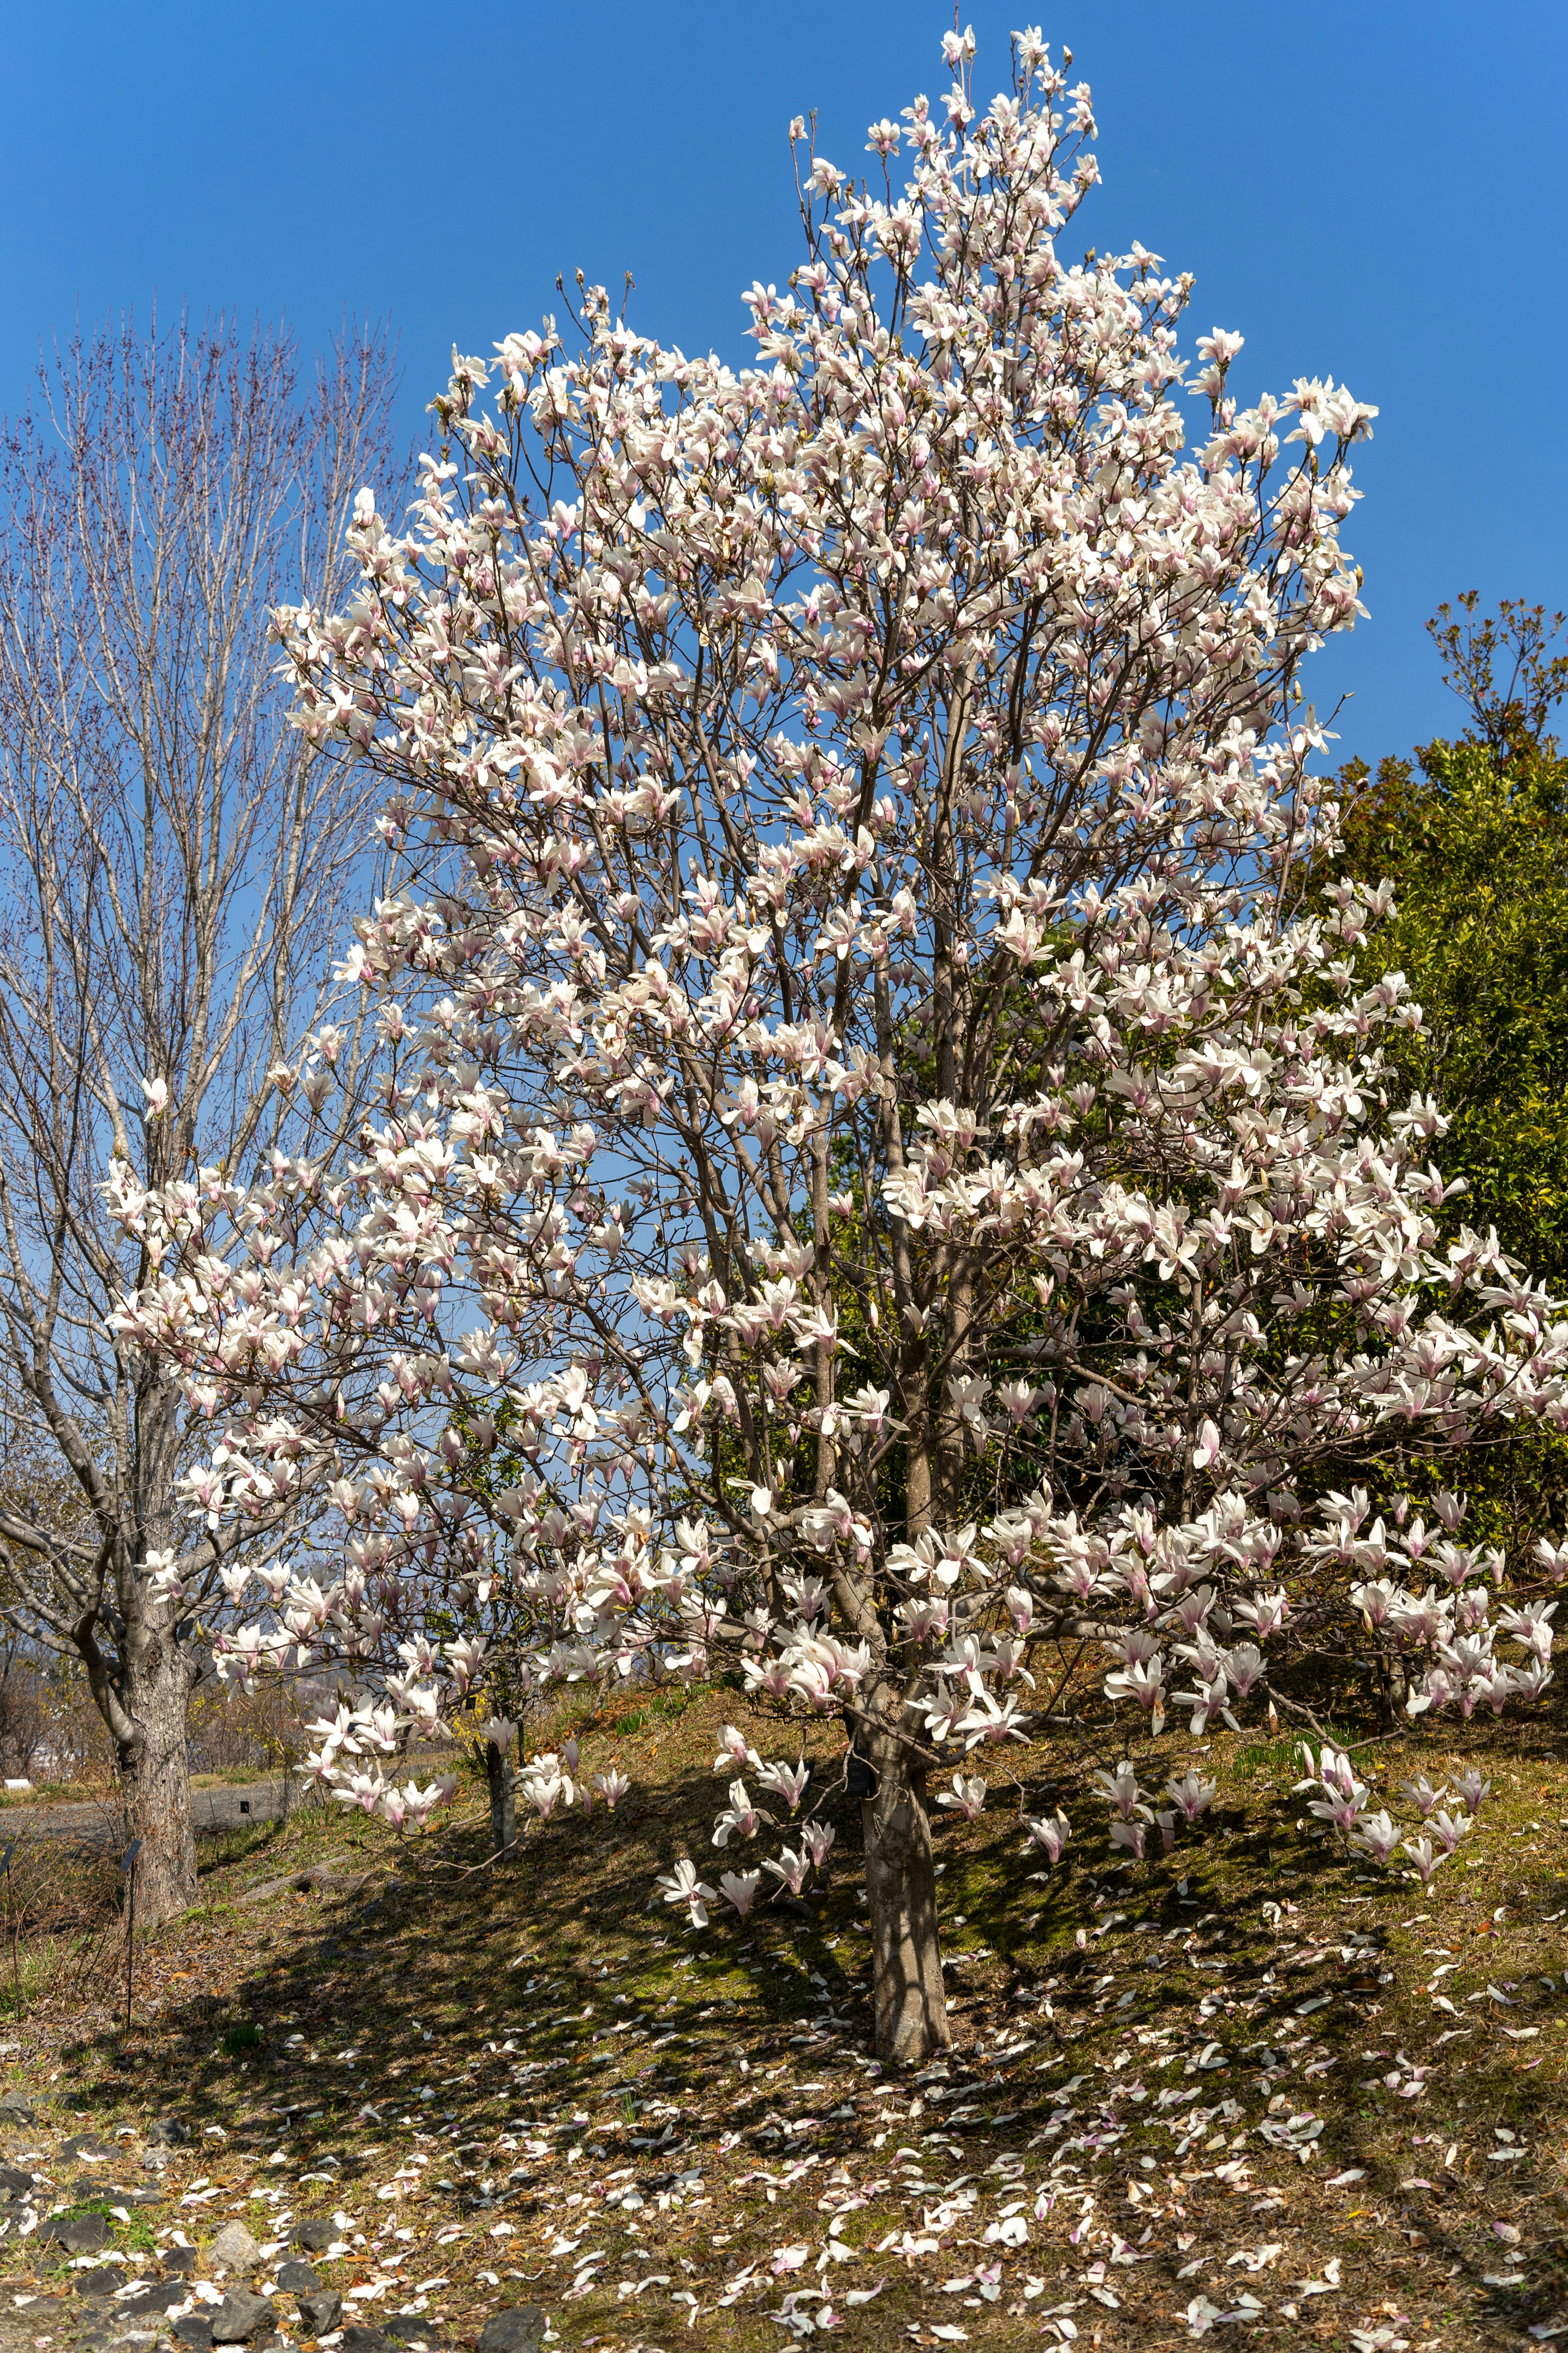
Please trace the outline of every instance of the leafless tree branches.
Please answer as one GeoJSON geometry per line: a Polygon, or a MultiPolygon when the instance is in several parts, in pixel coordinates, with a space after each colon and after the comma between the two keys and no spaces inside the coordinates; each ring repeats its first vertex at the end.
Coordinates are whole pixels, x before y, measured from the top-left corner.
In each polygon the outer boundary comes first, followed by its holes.
{"type": "MultiPolygon", "coordinates": [[[[153,1913],[187,1902],[195,1882],[184,1747],[195,1621],[221,1568],[216,1539],[178,1503],[187,1418],[170,1374],[108,1335],[105,1320],[125,1283],[147,1273],[111,1223],[102,1189],[111,1155],[124,1155],[149,1184],[167,1185],[205,1164],[239,1174],[287,1142],[288,1106],[267,1075],[334,1012],[327,976],[350,880],[363,885],[366,776],[312,749],[289,724],[270,619],[279,603],[331,603],[347,579],[339,551],[355,490],[395,472],[392,353],[379,330],[347,335],[314,371],[302,367],[289,335],[219,319],[140,332],[130,322],[75,342],[40,368],[38,401],[0,446],[0,1377],[29,1459],[65,1475],[6,1483],[0,1521],[16,1609],[40,1640],[78,1651],[118,1750],[134,1827],[150,1845],[142,1887],[153,1913]],[[196,1581],[183,1607],[157,1598],[146,1569],[153,1552],[183,1556],[196,1581]]],[[[357,1066],[351,1008],[339,1071],[357,1066]]]]}

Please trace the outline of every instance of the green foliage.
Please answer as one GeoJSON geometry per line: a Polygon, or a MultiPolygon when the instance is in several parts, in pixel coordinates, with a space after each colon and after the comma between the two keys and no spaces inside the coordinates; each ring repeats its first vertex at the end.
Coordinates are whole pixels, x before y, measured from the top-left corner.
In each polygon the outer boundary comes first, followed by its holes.
{"type": "Polygon", "coordinates": [[[1538,1277],[1568,1289],[1568,765],[1550,744],[1503,756],[1481,742],[1433,743],[1415,763],[1384,759],[1373,781],[1350,771],[1349,867],[1367,879],[1394,881],[1397,911],[1363,951],[1367,972],[1403,969],[1425,1016],[1422,1030],[1407,1034],[1391,1049],[1400,1086],[1435,1094],[1452,1124],[1439,1157],[1445,1175],[1468,1187],[1445,1211],[1449,1225],[1495,1226],[1506,1248],[1538,1277]]]}
{"type": "MultiPolygon", "coordinates": [[[[1373,776],[1362,762],[1344,771],[1346,851],[1339,871],[1394,885],[1396,912],[1370,936],[1358,960],[1364,981],[1402,969],[1423,1024],[1387,1041],[1391,1099],[1432,1093],[1451,1124],[1433,1155],[1447,1181],[1464,1184],[1438,1216],[1443,1230],[1495,1228],[1506,1250],[1535,1278],[1568,1296],[1568,764],[1545,723],[1568,689],[1568,657],[1553,651],[1565,617],[1508,601],[1481,619],[1472,592],[1427,624],[1470,723],[1459,740],[1431,742],[1410,759],[1384,758],[1373,776]]],[[[1474,1504],[1468,1533],[1520,1553],[1536,1530],[1560,1523],[1568,1503],[1568,1439],[1537,1426],[1472,1453],[1464,1473],[1474,1504]]],[[[1402,1482],[1416,1492],[1434,1482],[1413,1463],[1402,1482]]]]}

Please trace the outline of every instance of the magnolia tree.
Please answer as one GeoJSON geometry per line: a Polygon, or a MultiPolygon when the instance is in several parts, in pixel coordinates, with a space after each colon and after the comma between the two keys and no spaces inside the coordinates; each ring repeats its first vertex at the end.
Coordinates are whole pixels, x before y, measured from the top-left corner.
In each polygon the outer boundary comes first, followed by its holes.
{"type": "MultiPolygon", "coordinates": [[[[726,1733],[714,1887],[687,1862],[664,1884],[694,1920],[805,1885],[834,1834],[810,1810],[791,1719],[840,1718],[860,1764],[878,2049],[908,2060],[946,2041],[928,1805],[974,1813],[1040,1732],[1094,1737],[1114,1842],[1131,1858],[1203,1811],[1209,1786],[1121,1763],[1115,1708],[1142,1741],[1269,1704],[1310,1730],[1313,1662],[1364,1659],[1391,1705],[1435,1711],[1534,1696],[1547,1679],[1551,1614],[1463,1535],[1441,1464],[1518,1417],[1568,1414],[1552,1303],[1475,1234],[1438,1248],[1437,1107],[1385,1100],[1379,1039],[1419,1017],[1396,974],[1358,993],[1352,961],[1382,902],[1346,885],[1304,915],[1296,886],[1334,844],[1295,676],[1303,656],[1362,609],[1337,531],[1354,501],[1348,455],[1373,412],[1325,380],[1244,406],[1229,387],[1239,335],[1200,336],[1193,372],[1176,346],[1188,286],[1146,251],[1070,262],[1057,248],[1096,180],[1089,102],[1031,32],[1016,38],[1012,91],[976,108],[968,34],[945,41],[953,87],[870,130],[883,188],[856,187],[795,129],[805,250],[787,290],[752,289],[756,364],[740,371],[650,343],[586,289],[580,318],[457,363],[418,502],[398,531],[361,494],[353,606],[285,617],[305,735],[350,744],[380,778],[402,885],[362,919],[346,966],[373,1001],[388,1058],[384,1098],[354,1157],[300,1148],[247,1193],[216,1169],[120,1198],[157,1268],[121,1318],[216,1417],[205,1495],[222,1517],[270,1513],[308,1476],[331,1476],[342,1545],[228,1641],[231,1672],[346,1659],[365,1697],[325,1728],[316,1767],[344,1795],[404,1820],[437,1793],[395,1780],[400,1746],[489,1692],[480,1614],[530,1630],[511,1690],[605,1676],[741,1674],[780,1725],[774,1757],[726,1733]],[[1438,1499],[1374,1514],[1357,1479],[1438,1499]]],[[[1331,1746],[1311,1758],[1322,1815],[1391,1855],[1400,1834],[1331,1746]]],[[[595,1797],[560,1756],[522,1776],[539,1810],[595,1797]]],[[[1024,1810],[1030,1846],[1058,1854],[1067,1818],[1024,1810]]]]}

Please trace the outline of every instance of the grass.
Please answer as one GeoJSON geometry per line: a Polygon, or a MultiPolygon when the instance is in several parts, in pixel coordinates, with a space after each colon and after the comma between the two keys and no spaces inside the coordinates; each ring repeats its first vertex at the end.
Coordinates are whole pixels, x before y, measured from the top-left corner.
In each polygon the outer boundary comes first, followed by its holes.
{"type": "Polygon", "coordinates": [[[91,1785],[68,1780],[34,1783],[25,1790],[13,1790],[0,1788],[0,1810],[10,1809],[31,1809],[57,1804],[106,1802],[104,1790],[91,1785]]]}
{"type": "MultiPolygon", "coordinates": [[[[33,1810],[65,1804],[94,1804],[112,1812],[120,1803],[118,1789],[113,1783],[59,1780],[36,1782],[23,1791],[0,1788],[0,1811],[9,1809],[33,1810]]],[[[191,1775],[193,1791],[234,1787],[243,1788],[280,1778],[281,1767],[235,1767],[191,1775]]]]}
{"type": "Polygon", "coordinates": [[[226,1868],[247,1862],[252,1857],[270,1851],[274,1825],[258,1820],[201,1830],[197,1834],[198,1874],[204,1878],[223,1873],[226,1868]]]}
{"type": "Polygon", "coordinates": [[[25,2017],[45,2000],[61,1978],[83,1958],[90,1942],[86,1935],[68,1936],[44,1936],[17,1946],[14,1955],[7,1943],[0,1946],[0,2019],[15,2022],[18,2015],[17,1998],[20,1993],[20,2015],[25,2017]]]}
{"type": "MultiPolygon", "coordinates": [[[[954,2052],[913,2080],[869,2063],[867,1947],[851,1814],[838,1813],[841,1866],[808,1919],[773,1912],[691,1935],[658,1900],[654,1877],[683,1852],[710,1872],[717,1726],[731,1719],[770,1751],[778,1739],[730,1692],[574,1707],[529,1743],[550,1747],[575,1728],[589,1772],[617,1761],[636,1786],[617,1813],[531,1824],[513,1861],[487,1862],[479,1788],[440,1832],[405,1844],[339,1808],[257,1828],[204,1872],[202,1907],[146,1942],[132,2034],[120,2033],[107,1975],[99,2010],[62,2004],[26,2021],[11,2074],[48,2103],[46,2144],[85,2111],[100,2131],[181,2114],[196,2137],[171,2157],[153,2236],[208,2233],[233,2211],[274,2240],[295,2214],[344,2212],[351,2254],[321,2270],[378,2318],[414,2305],[469,2339],[497,2305],[542,2300],[572,2347],[788,2347],[831,2295],[853,2346],[1188,2346],[1195,2298],[1233,2315],[1215,2341],[1367,2349],[1501,2348],[1568,2317],[1568,1993],[1564,1988],[1568,1778],[1562,1724],[1546,1716],[1467,1727],[1462,1750],[1495,1784],[1472,1842],[1427,1891],[1362,1867],[1302,1825],[1290,1743],[1167,1741],[1163,1770],[1197,1763],[1221,1785],[1212,1814],[1166,1858],[1119,1869],[1079,1765],[1032,1752],[1029,1796],[1064,1804],[1075,1833],[1060,1866],[1034,1877],[1004,1790],[973,1825],[942,1816],[936,1834],[954,2052]],[[246,1886],[331,1852],[378,1875],[363,1894],[242,1902],[246,1886]]],[[[1391,1739],[1361,1746],[1358,1769],[1389,1789],[1411,1768],[1440,1769],[1447,1746],[1391,1739]]],[[[0,2269],[33,2277],[26,2247],[0,2242],[0,2269]]],[[[841,1736],[824,1725],[806,1742],[826,1764],[841,1736]]]]}

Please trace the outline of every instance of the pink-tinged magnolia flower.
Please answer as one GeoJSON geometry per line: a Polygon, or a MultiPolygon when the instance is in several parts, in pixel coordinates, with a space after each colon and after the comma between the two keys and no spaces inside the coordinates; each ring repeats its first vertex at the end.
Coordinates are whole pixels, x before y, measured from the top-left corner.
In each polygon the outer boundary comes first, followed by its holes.
{"type": "Polygon", "coordinates": [[[514,1786],[516,1790],[542,1820],[548,1820],[557,1804],[563,1801],[568,1806],[572,1804],[571,1786],[557,1771],[544,1768],[537,1763],[517,1775],[514,1786]]]}
{"type": "Polygon", "coordinates": [[[957,1723],[956,1730],[963,1736],[965,1748],[970,1751],[983,1743],[998,1743],[1005,1739],[1024,1743],[1028,1736],[1026,1727],[1029,1719],[1011,1694],[998,1702],[989,1692],[982,1690],[957,1723]]]}
{"type": "Polygon", "coordinates": [[[759,1761],[755,1753],[736,1728],[728,1725],[723,1727],[721,1736],[721,1750],[712,1768],[716,1774],[732,1774],[736,1766],[757,1767],[759,1761]]]}
{"type": "Polygon", "coordinates": [[[1121,1820],[1128,1822],[1138,1816],[1146,1820],[1152,1818],[1131,1764],[1124,1760],[1113,1773],[1100,1770],[1093,1776],[1095,1792],[1110,1804],[1121,1820]]]}
{"type": "Polygon", "coordinates": [[[1447,1794],[1446,1783],[1433,1787],[1424,1774],[1400,1785],[1400,1794],[1416,1807],[1423,1820],[1436,1812],[1447,1794]]]}
{"type": "Polygon", "coordinates": [[[1381,1865],[1386,1865],[1400,1845],[1401,1831],[1384,1810],[1374,1814],[1363,1812],[1358,1816],[1351,1833],[1352,1842],[1381,1865]]]}
{"type": "Polygon", "coordinates": [[[799,1896],[811,1865],[807,1854],[784,1848],[777,1859],[764,1858],[762,1868],[778,1878],[793,1896],[799,1896]]]}
{"type": "Polygon", "coordinates": [[[772,1821],[773,1818],[758,1810],[751,1801],[742,1782],[738,1779],[730,1785],[730,1806],[718,1817],[711,1842],[718,1847],[725,1846],[732,1835],[746,1839],[754,1836],[761,1823],[772,1821]]]}
{"type": "Polygon", "coordinates": [[[1190,1769],[1179,1781],[1173,1778],[1167,1780],[1166,1790],[1173,1807],[1191,1824],[1209,1807],[1217,1792],[1217,1781],[1205,1779],[1196,1770],[1190,1769]]]}
{"type": "Polygon", "coordinates": [[[740,1916],[744,1917],[749,1914],[761,1883],[761,1872],[740,1873],[725,1871],[720,1876],[720,1889],[725,1898],[733,1907],[740,1916]]]}
{"type": "Polygon", "coordinates": [[[1027,1833],[1025,1852],[1038,1849],[1046,1853],[1051,1863],[1058,1862],[1071,1835],[1071,1828],[1068,1818],[1059,1810],[1048,1816],[1026,1818],[1027,1833]]]}
{"type": "Polygon", "coordinates": [[[1163,1703],[1165,1694],[1163,1661],[1156,1655],[1147,1661],[1134,1660],[1107,1676],[1104,1686],[1107,1695],[1113,1700],[1131,1699],[1150,1717],[1150,1732],[1156,1737],[1164,1726],[1163,1703]]]}
{"type": "Polygon", "coordinates": [[[1537,1558],[1544,1574],[1556,1583],[1562,1583],[1568,1573],[1568,1541],[1555,1542],[1546,1536],[1538,1540],[1535,1549],[1537,1558]]]}
{"type": "Polygon", "coordinates": [[[1206,1469],[1215,1461],[1220,1451],[1221,1443],[1219,1432],[1213,1419],[1205,1418],[1190,1456],[1194,1467],[1200,1470],[1206,1469]]]}
{"type": "Polygon", "coordinates": [[[1425,1836],[1413,1840],[1406,1838],[1403,1842],[1403,1851],[1411,1857],[1424,1887],[1429,1884],[1435,1869],[1445,1859],[1441,1853],[1435,1853],[1431,1840],[1425,1836]]]}
{"type": "Polygon", "coordinates": [[[951,1788],[938,1794],[937,1802],[941,1808],[958,1810],[968,1821],[977,1819],[984,1808],[987,1787],[986,1781],[977,1777],[969,1778],[956,1772],[952,1778],[951,1788]]]}
{"type": "Polygon", "coordinates": [[[423,1829],[437,1808],[446,1801],[441,1782],[434,1782],[422,1788],[411,1779],[400,1792],[405,1820],[416,1829],[423,1829]]]}
{"type": "Polygon", "coordinates": [[[461,1693],[465,1693],[476,1676],[488,1647],[482,1638],[462,1636],[448,1641],[445,1646],[446,1656],[450,1667],[456,1687],[461,1693]]]}
{"type": "Polygon", "coordinates": [[[811,1767],[804,1759],[792,1766],[786,1762],[765,1762],[756,1766],[757,1778],[763,1786],[784,1799],[792,1816],[797,1810],[811,1779],[811,1767]]]}
{"type": "Polygon", "coordinates": [[[671,1873],[659,1875],[658,1884],[663,1891],[665,1903],[686,1905],[693,1927],[702,1928],[708,1926],[707,1904],[716,1900],[716,1891],[700,1881],[694,1865],[686,1860],[679,1860],[671,1873]]]}
{"type": "Polygon", "coordinates": [[[836,1842],[837,1833],[833,1825],[813,1820],[802,1825],[801,1834],[803,1845],[813,1868],[820,1873],[826,1865],[829,1852],[836,1842]]]}
{"type": "Polygon", "coordinates": [[[1253,1595],[1237,1604],[1234,1614],[1239,1621],[1253,1628],[1262,1641],[1267,1641],[1286,1623],[1289,1614],[1289,1596],[1281,1589],[1270,1593],[1253,1595]]]}
{"type": "Polygon", "coordinates": [[[1431,1833],[1442,1849],[1445,1856],[1451,1855],[1473,1826],[1472,1819],[1462,1811],[1452,1817],[1445,1810],[1438,1810],[1431,1818],[1431,1833]]]}
{"type": "Polygon", "coordinates": [[[339,1800],[359,1808],[368,1815],[376,1812],[386,1793],[385,1785],[378,1775],[357,1772],[344,1778],[333,1790],[334,1797],[339,1800]]]}

